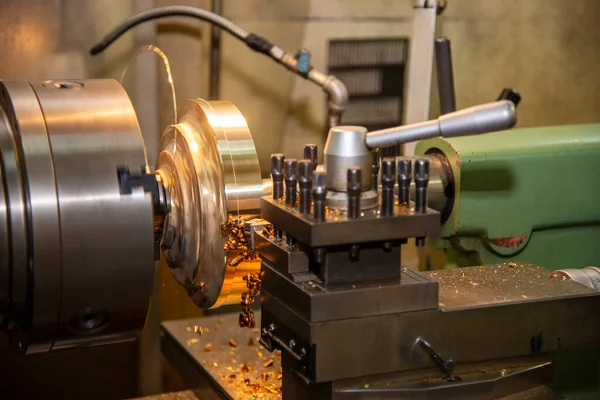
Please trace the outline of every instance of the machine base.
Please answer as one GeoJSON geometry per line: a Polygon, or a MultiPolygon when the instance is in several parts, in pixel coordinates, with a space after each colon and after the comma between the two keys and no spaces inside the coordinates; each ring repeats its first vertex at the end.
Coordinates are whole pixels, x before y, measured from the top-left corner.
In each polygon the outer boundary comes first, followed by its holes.
{"type": "MultiPolygon", "coordinates": [[[[233,313],[193,319],[164,322],[162,326],[162,350],[165,357],[181,374],[201,399],[253,399],[257,397],[267,400],[281,399],[282,381],[285,387],[283,395],[286,400],[307,399],[334,399],[349,400],[372,399],[498,399],[511,400],[523,398],[534,400],[544,400],[560,398],[542,383],[552,380],[553,366],[547,357],[528,358],[524,361],[517,359],[457,366],[456,374],[462,377],[462,382],[445,382],[437,369],[429,369],[399,374],[388,374],[371,377],[308,385],[296,374],[281,369],[281,361],[285,365],[288,360],[275,352],[270,354],[257,343],[258,333],[237,327],[237,313],[233,313]],[[209,329],[201,335],[194,331],[194,325],[209,329]],[[231,347],[230,340],[234,341],[238,347],[231,347]],[[209,343],[213,351],[204,350],[209,343]],[[273,365],[264,366],[272,358],[273,365]]],[[[258,310],[255,317],[259,323],[261,314],[258,310]]]]}

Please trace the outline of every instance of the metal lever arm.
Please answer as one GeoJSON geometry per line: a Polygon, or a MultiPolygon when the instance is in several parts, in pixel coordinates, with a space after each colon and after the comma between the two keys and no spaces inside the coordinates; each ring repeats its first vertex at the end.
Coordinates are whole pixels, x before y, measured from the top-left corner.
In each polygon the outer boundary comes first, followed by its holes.
{"type": "Polygon", "coordinates": [[[465,136],[493,132],[512,128],[516,122],[516,112],[514,103],[508,100],[502,100],[494,102],[476,106],[440,116],[438,119],[410,125],[395,127],[377,131],[369,132],[366,137],[366,143],[369,148],[382,148],[438,136],[447,137],[465,136]]]}

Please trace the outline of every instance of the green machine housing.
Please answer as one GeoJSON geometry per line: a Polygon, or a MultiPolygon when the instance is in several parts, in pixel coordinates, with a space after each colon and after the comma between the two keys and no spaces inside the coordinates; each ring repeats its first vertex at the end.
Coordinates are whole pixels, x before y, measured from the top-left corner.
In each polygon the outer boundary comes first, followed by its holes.
{"type": "MultiPolygon", "coordinates": [[[[417,156],[429,155],[432,159],[430,205],[442,213],[441,237],[429,240],[431,247],[444,249],[445,256],[442,265],[446,268],[514,262],[530,262],[550,270],[600,265],[600,124],[590,124],[516,129],[482,135],[448,139],[440,138],[428,139],[418,143],[415,152],[417,156]]],[[[554,390],[572,400],[598,399],[600,395],[600,348],[559,352],[555,355],[555,373],[554,390]]]]}
{"type": "Polygon", "coordinates": [[[494,264],[511,261],[534,263],[551,270],[597,266],[600,259],[600,188],[598,184],[600,176],[600,124],[591,124],[517,129],[482,135],[449,139],[435,138],[419,142],[414,153],[418,155],[429,155],[436,160],[437,168],[432,169],[433,180],[441,182],[439,189],[443,201],[438,205],[442,214],[442,238],[432,240],[432,246],[446,249],[447,266],[462,266],[494,264]]]}

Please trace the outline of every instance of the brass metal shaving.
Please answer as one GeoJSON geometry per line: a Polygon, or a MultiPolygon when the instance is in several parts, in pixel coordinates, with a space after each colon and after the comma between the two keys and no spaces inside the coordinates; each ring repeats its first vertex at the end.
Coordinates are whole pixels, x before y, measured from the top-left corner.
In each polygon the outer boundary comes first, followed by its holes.
{"type": "Polygon", "coordinates": [[[228,238],[227,242],[224,246],[225,251],[234,253],[238,253],[229,263],[230,266],[236,266],[243,261],[251,261],[257,259],[257,253],[249,247],[247,238],[244,232],[244,226],[246,222],[245,218],[240,216],[229,216],[228,221],[221,225],[221,233],[228,238]]]}
{"type": "Polygon", "coordinates": [[[241,300],[242,311],[239,316],[239,326],[242,327],[255,328],[255,320],[252,305],[254,301],[255,297],[259,295],[260,291],[261,280],[258,274],[254,273],[249,273],[242,278],[246,281],[247,292],[242,293],[241,300]]]}
{"type": "Polygon", "coordinates": [[[273,365],[274,361],[272,358],[270,359],[266,362],[263,365],[264,368],[269,367],[273,365]]]}
{"type": "Polygon", "coordinates": [[[270,225],[266,225],[263,229],[263,235],[267,237],[270,237],[274,235],[274,229],[273,225],[269,224],[270,225]]]}

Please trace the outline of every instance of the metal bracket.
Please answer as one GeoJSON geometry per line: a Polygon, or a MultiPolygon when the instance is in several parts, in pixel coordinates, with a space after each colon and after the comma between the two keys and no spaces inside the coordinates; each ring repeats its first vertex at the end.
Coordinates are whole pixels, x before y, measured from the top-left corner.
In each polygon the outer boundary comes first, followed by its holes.
{"type": "Polygon", "coordinates": [[[128,195],[132,194],[134,188],[142,188],[145,193],[152,193],[154,211],[163,215],[169,212],[169,203],[167,200],[165,188],[155,174],[148,174],[146,171],[146,166],[143,165],[140,169],[140,173],[131,173],[128,167],[121,167],[117,168],[117,173],[119,181],[120,193],[122,195],[128,195]]]}

